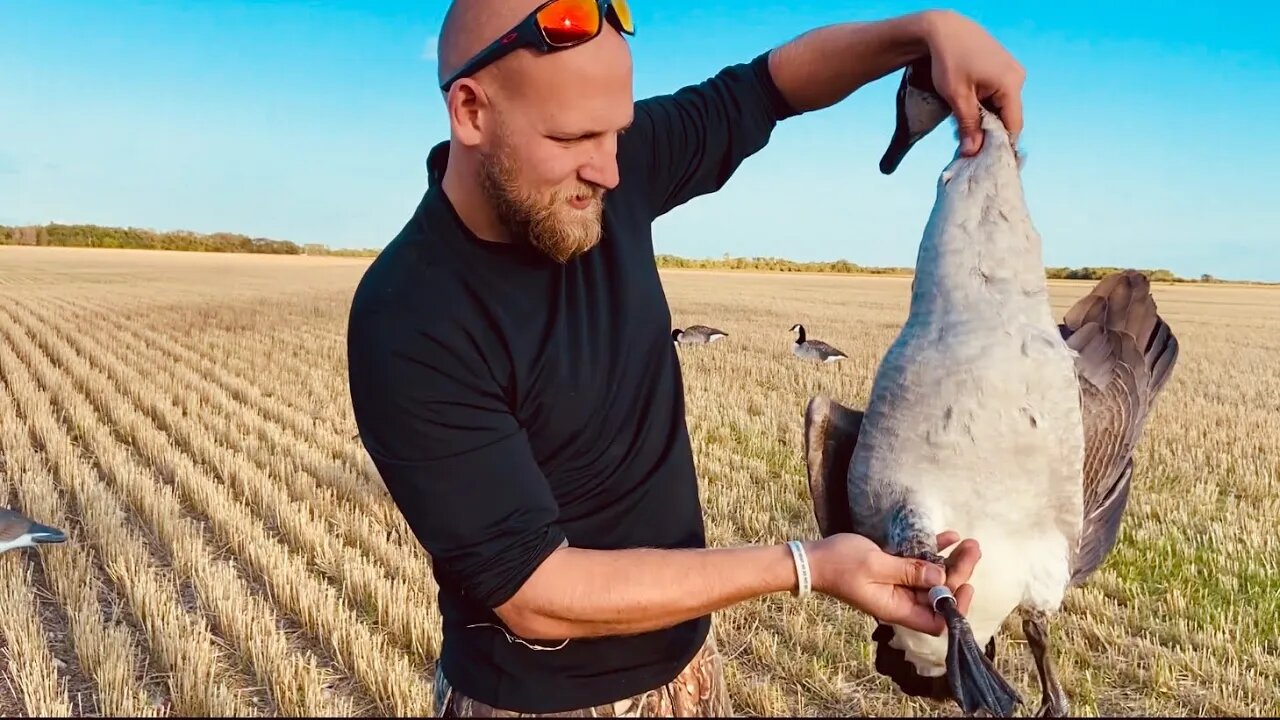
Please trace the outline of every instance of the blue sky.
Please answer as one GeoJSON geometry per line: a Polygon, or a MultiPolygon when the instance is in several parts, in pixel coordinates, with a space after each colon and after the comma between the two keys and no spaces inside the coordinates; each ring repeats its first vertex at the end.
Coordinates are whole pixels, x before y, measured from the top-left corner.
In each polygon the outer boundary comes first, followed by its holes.
{"type": "MultiPolygon", "coordinates": [[[[432,48],[445,7],[443,0],[307,2],[93,2],[0,0],[0,224],[70,222],[243,233],[344,247],[381,247],[398,231],[421,196],[426,151],[447,134],[432,48]]],[[[1081,2],[1031,5],[992,1],[951,5],[982,23],[1027,66],[1025,184],[1048,264],[1166,267],[1180,274],[1280,280],[1280,204],[1274,198],[1280,171],[1280,12],[1273,3],[1081,2]]],[[[803,260],[844,258],[864,264],[910,265],[934,197],[935,178],[955,148],[949,126],[923,141],[891,178],[875,167],[892,130],[895,75],[868,87],[835,108],[787,121],[719,194],[695,200],[655,224],[657,249],[688,256],[774,255],[803,260]]],[[[633,0],[640,33],[633,41],[637,97],[674,90],[822,24],[888,17],[924,6],[894,2],[633,0]]]]}

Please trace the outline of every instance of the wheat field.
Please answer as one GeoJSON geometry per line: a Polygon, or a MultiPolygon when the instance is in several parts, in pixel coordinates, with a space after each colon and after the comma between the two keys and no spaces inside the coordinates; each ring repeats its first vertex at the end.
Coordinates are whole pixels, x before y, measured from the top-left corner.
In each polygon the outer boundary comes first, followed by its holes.
{"type": "MultiPolygon", "coordinates": [[[[376,478],[356,437],[346,388],[344,332],[350,294],[368,260],[109,250],[0,247],[0,501],[68,532],[67,544],[0,554],[0,715],[428,715],[439,621],[428,560],[376,478]]],[[[1161,310],[1182,342],[1182,358],[1140,445],[1133,497],[1117,550],[1087,587],[1072,592],[1052,631],[1052,645],[1075,714],[1263,715],[1280,713],[1280,294],[1280,289],[1161,285],[1154,290],[1161,310]]],[[[680,349],[710,544],[769,543],[817,534],[803,480],[801,418],[806,399],[819,392],[856,405],[865,401],[878,360],[906,315],[909,279],[669,271],[663,274],[675,324],[709,323],[731,334],[715,346],[680,349]],[[851,359],[833,366],[808,365],[788,353],[794,322],[846,352],[851,359]]],[[[870,620],[828,599],[777,596],[745,603],[716,615],[735,710],[742,715],[947,715],[953,708],[904,698],[871,668],[870,620]]],[[[1033,664],[1015,621],[998,642],[997,662],[1035,710],[1040,697],[1033,664]]],[[[1056,281],[1051,294],[1058,314],[1089,284],[1056,281]]]]}

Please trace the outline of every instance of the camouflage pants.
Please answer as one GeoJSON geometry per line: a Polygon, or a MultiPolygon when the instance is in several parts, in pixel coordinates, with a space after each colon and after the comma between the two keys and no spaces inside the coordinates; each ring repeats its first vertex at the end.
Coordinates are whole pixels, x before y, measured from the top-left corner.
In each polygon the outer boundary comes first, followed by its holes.
{"type": "Polygon", "coordinates": [[[449,685],[438,664],[435,675],[434,712],[439,717],[730,717],[732,713],[723,674],[723,659],[718,650],[713,632],[710,632],[704,645],[674,680],[660,687],[609,704],[543,715],[510,711],[495,708],[460,694],[449,685]]]}

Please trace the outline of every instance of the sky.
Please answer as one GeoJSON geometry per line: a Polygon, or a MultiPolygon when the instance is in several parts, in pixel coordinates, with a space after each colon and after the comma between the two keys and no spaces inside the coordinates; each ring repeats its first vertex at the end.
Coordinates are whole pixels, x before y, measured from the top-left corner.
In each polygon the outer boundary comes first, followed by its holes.
{"type": "MultiPolygon", "coordinates": [[[[76,223],[231,232],[340,247],[381,248],[399,231],[422,196],[427,151],[449,133],[436,84],[435,38],[447,4],[442,0],[391,0],[191,2],[0,0],[0,224],[76,223]]],[[[951,5],[989,30],[1026,68],[1023,184],[1048,265],[1161,267],[1185,275],[1280,281],[1280,122],[1280,9],[1273,3],[1074,2],[1037,4],[978,0],[951,5]]],[[[897,74],[864,87],[837,106],[781,122],[768,146],[744,163],[725,188],[674,210],[654,224],[656,250],[691,257],[768,256],[910,267],[935,196],[936,179],[956,149],[953,128],[943,127],[917,145],[893,176],[882,176],[876,166],[892,132],[897,74]]],[[[925,6],[895,2],[824,0],[632,0],[638,33],[632,40],[636,98],[674,91],[822,25],[894,17],[925,6]]]]}

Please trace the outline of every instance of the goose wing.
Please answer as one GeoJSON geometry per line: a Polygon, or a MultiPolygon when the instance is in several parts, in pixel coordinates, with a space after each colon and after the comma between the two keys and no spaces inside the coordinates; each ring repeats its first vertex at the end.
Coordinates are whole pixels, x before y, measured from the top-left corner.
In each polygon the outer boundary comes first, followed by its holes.
{"type": "Polygon", "coordinates": [[[857,532],[849,506],[846,476],[863,419],[863,412],[848,407],[826,396],[820,395],[809,399],[804,416],[804,440],[808,485],[815,516],[821,535],[825,537],[838,533],[857,532]]]}
{"type": "Polygon", "coordinates": [[[843,352],[826,342],[819,340],[807,340],[805,344],[813,350],[824,356],[836,356],[847,357],[843,352]]]}
{"type": "Polygon", "coordinates": [[[693,325],[686,329],[686,331],[709,337],[713,335],[728,335],[724,331],[708,326],[698,324],[700,325],[693,325]]]}
{"type": "Polygon", "coordinates": [[[1100,566],[1114,546],[1129,497],[1134,462],[1133,454],[1149,415],[1177,360],[1179,345],[1169,326],[1159,315],[1146,276],[1133,270],[1109,274],[1068,310],[1059,328],[1068,345],[1077,352],[1076,367],[1080,383],[1085,445],[1083,477],[1084,521],[1081,537],[1072,562],[1072,586],[1081,584],[1100,566]]]}

